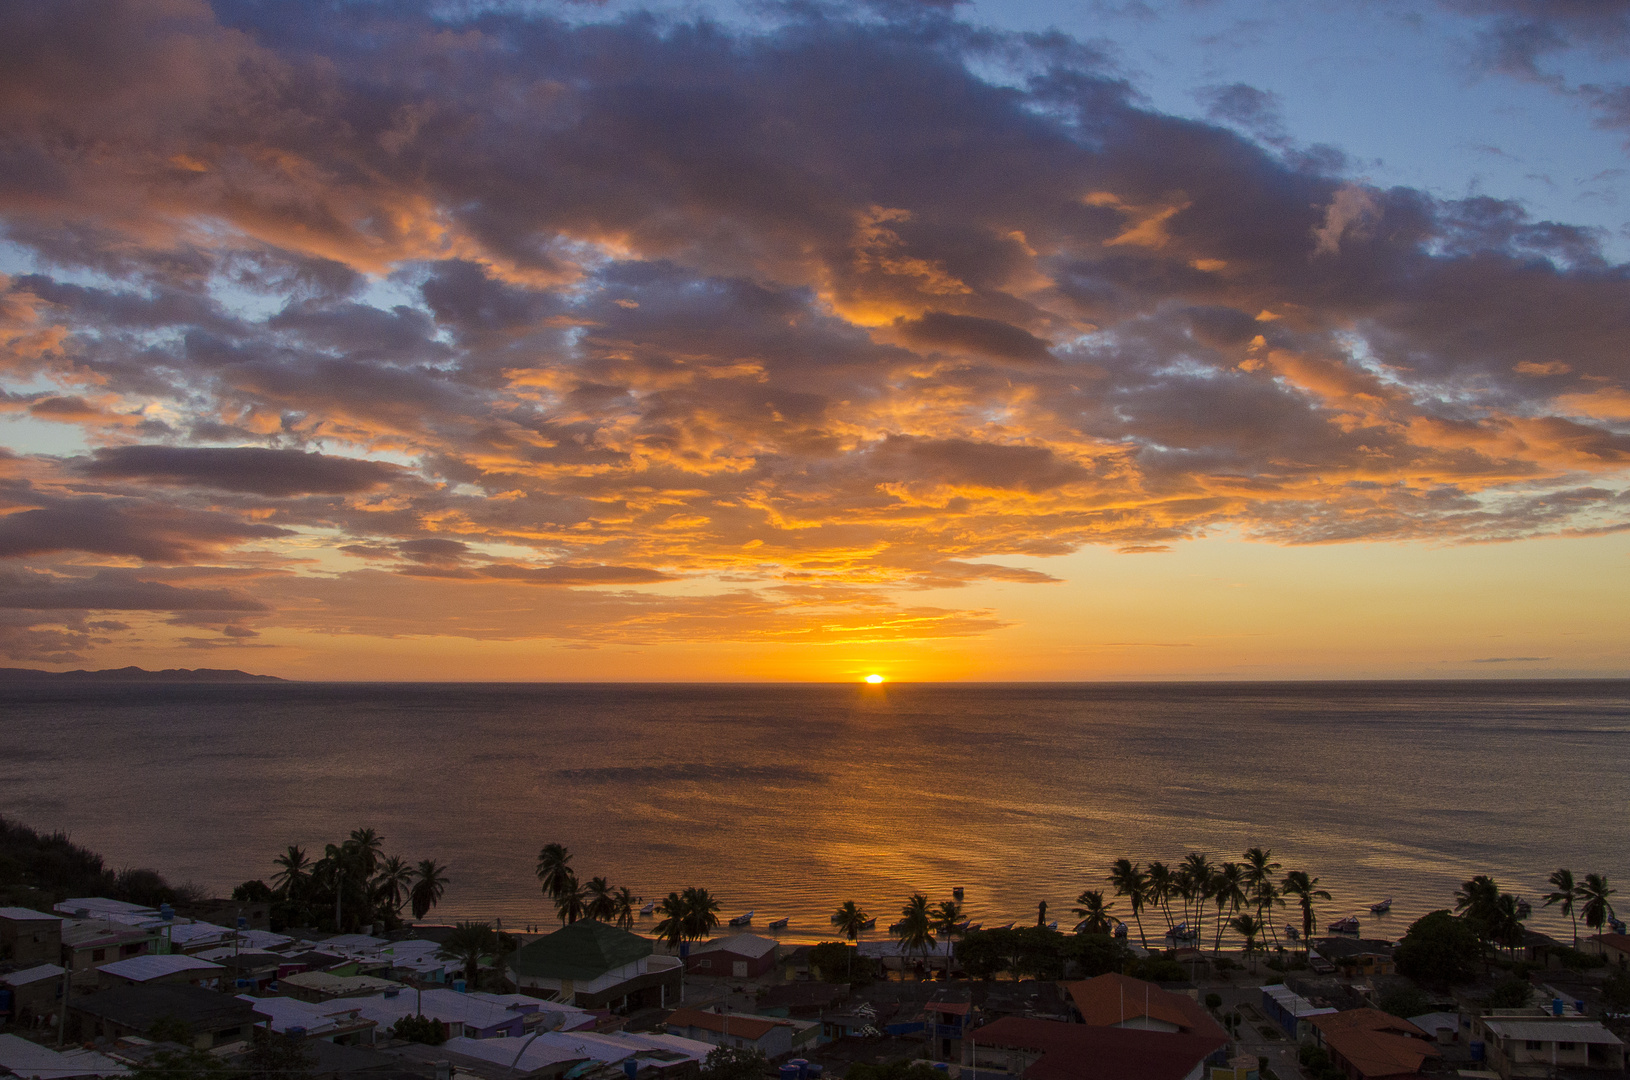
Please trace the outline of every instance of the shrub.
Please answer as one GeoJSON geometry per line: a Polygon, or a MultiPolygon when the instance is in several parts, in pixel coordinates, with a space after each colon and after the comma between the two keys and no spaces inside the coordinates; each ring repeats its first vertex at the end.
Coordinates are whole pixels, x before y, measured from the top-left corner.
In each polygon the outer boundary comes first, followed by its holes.
{"type": "Polygon", "coordinates": [[[438,1020],[421,1016],[406,1016],[399,1019],[392,1028],[392,1032],[396,1038],[411,1042],[435,1046],[443,1044],[449,1038],[447,1025],[438,1020]]]}
{"type": "Polygon", "coordinates": [[[1532,995],[1532,987],[1525,979],[1511,978],[1502,983],[1491,992],[1484,1000],[1485,1005],[1492,1009],[1514,1009],[1526,1007],[1530,1002],[1532,995]]]}
{"type": "Polygon", "coordinates": [[[1423,1014],[1431,1010],[1432,1006],[1431,999],[1422,991],[1415,987],[1397,987],[1382,995],[1376,1005],[1383,1011],[1397,1017],[1406,1018],[1423,1014]]]}
{"type": "Polygon", "coordinates": [[[1206,1007],[1214,1011],[1220,1008],[1222,1003],[1222,997],[1215,993],[1208,993],[1204,1000],[1206,1007]]]}

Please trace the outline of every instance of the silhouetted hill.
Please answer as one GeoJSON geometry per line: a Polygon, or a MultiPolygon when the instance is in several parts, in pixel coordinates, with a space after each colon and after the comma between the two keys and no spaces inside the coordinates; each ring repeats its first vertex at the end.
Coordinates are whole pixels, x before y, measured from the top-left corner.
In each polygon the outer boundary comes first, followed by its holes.
{"type": "Polygon", "coordinates": [[[35,681],[68,682],[256,682],[279,682],[287,680],[272,676],[253,674],[234,669],[169,669],[150,671],[134,666],[119,669],[81,670],[54,672],[36,669],[0,668],[0,682],[35,681]]]}

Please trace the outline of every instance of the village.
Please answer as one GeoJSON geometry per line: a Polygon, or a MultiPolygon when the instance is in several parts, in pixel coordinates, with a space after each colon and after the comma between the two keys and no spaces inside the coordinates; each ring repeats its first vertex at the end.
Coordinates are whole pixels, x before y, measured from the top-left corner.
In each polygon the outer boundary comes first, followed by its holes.
{"type": "Polygon", "coordinates": [[[895,1067],[956,1080],[1281,1080],[1613,1076],[1627,1068],[1623,1021],[1603,987],[1630,968],[1630,936],[1600,932],[1581,944],[1597,960],[1587,970],[1564,962],[1577,951],[1532,930],[1494,976],[1524,981],[1527,993],[1489,995],[1489,982],[1431,995],[1396,973],[1393,942],[1345,936],[1319,937],[1304,951],[1259,958],[1189,947],[1153,951],[1108,935],[1112,958],[1082,952],[1054,979],[965,971],[970,950],[943,943],[914,954],[893,940],[788,945],[748,927],[722,927],[719,936],[674,944],[589,917],[548,932],[503,935],[514,948],[472,955],[457,942],[470,925],[409,924],[386,932],[271,931],[268,903],[222,900],[178,908],[79,896],[40,910],[0,907],[0,1072],[29,1080],[214,1075],[187,1065],[205,1061],[285,1080],[290,1071],[317,1080],[612,1080],[882,1077],[895,1067]],[[295,1055],[276,1068],[265,1060],[274,1037],[295,1055]],[[1422,1010],[1406,1017],[1383,1010],[1402,1001],[1422,1010]]]}

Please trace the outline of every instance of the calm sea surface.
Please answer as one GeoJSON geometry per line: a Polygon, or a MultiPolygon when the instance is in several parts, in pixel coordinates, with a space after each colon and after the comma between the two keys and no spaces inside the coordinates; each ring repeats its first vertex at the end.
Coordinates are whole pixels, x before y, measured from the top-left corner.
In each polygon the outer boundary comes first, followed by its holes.
{"type": "Polygon", "coordinates": [[[726,915],[754,908],[758,923],[789,915],[791,940],[820,936],[835,905],[852,897],[887,926],[913,889],[937,899],[964,885],[970,916],[989,923],[1032,919],[1040,898],[1063,920],[1078,891],[1099,886],[1114,858],[1179,860],[1192,849],[1229,859],[1258,843],[1319,878],[1334,895],[1319,919],[1358,911],[1366,932],[1396,937],[1420,913],[1450,903],[1456,883],[1477,872],[1493,873],[1505,888],[1536,900],[1534,925],[1558,933],[1565,924],[1536,901],[1554,867],[1608,872],[1630,909],[1630,682],[1192,685],[332,685],[0,687],[0,814],[45,829],[63,829],[117,866],[142,865],[219,890],[273,872],[271,857],[292,842],[317,851],[360,825],[378,828],[389,852],[450,863],[452,884],[437,917],[502,917],[506,926],[551,919],[532,872],[538,847],[554,840],[568,845],[581,878],[602,874],[648,898],[695,884],[722,898],[726,915]],[[1392,895],[1393,914],[1372,919],[1365,907],[1392,895]]]}

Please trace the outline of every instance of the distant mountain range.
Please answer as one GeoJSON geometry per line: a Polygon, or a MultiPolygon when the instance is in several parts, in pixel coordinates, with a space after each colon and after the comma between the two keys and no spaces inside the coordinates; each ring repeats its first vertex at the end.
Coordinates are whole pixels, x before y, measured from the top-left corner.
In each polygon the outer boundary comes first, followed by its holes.
{"type": "Polygon", "coordinates": [[[0,668],[0,682],[39,681],[62,682],[186,682],[241,683],[282,682],[287,680],[272,676],[253,674],[234,669],[168,669],[152,671],[133,666],[93,671],[81,670],[54,672],[36,669],[0,668]]]}

